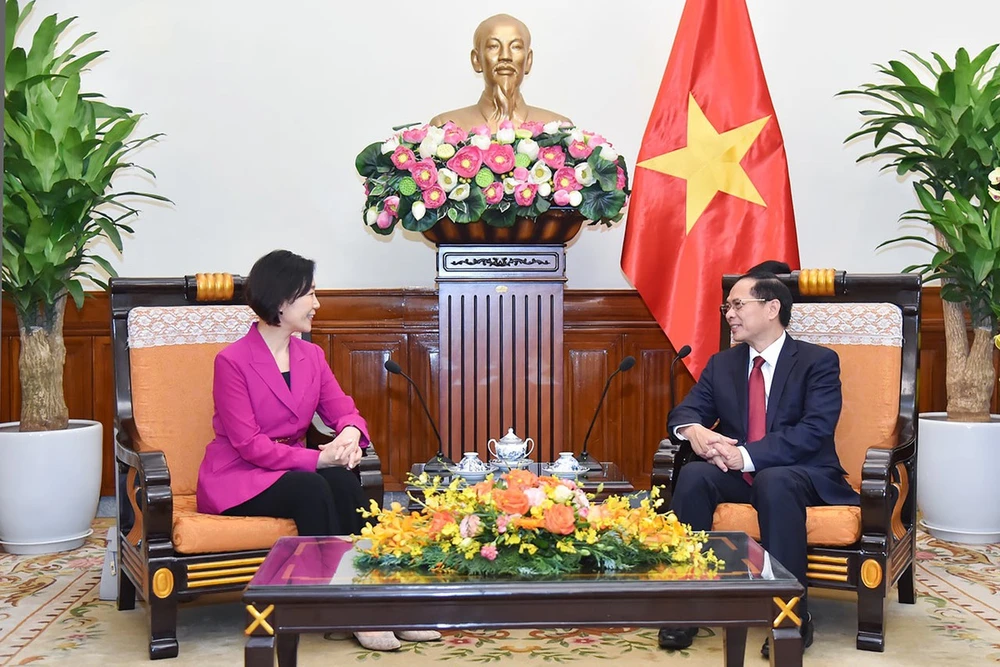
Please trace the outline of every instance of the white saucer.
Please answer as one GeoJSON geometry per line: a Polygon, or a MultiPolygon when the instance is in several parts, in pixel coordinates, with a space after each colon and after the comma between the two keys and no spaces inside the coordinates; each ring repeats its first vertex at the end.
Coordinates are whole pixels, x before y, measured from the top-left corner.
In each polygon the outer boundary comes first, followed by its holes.
{"type": "Polygon", "coordinates": [[[568,479],[576,479],[587,472],[587,468],[580,468],[576,470],[564,470],[554,469],[551,465],[547,464],[542,466],[542,471],[543,475],[553,476],[568,479]]]}
{"type": "Polygon", "coordinates": [[[498,466],[491,464],[486,470],[468,471],[462,471],[457,468],[451,468],[450,470],[451,474],[464,480],[470,483],[476,483],[484,480],[490,474],[494,473],[498,470],[498,466]]]}
{"type": "Polygon", "coordinates": [[[490,460],[490,464],[504,470],[525,469],[535,462],[530,458],[525,457],[525,458],[513,460],[500,459],[496,458],[490,460]]]}

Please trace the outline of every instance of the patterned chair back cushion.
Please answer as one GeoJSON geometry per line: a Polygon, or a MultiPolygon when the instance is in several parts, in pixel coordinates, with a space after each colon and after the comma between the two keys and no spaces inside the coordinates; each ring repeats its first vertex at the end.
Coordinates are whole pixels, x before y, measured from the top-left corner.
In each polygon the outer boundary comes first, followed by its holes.
{"type": "Polygon", "coordinates": [[[801,303],[793,305],[792,317],[788,332],[794,338],[825,346],[836,351],[840,358],[843,399],[843,410],[836,431],[837,451],[850,483],[856,490],[860,488],[862,467],[868,447],[890,448],[895,444],[899,406],[902,351],[902,314],[898,306],[887,303],[801,303]]]}
{"type": "Polygon", "coordinates": [[[224,347],[244,336],[257,317],[249,307],[232,305],[206,305],[171,307],[137,307],[131,310],[127,321],[133,413],[140,441],[137,445],[140,451],[160,450],[164,452],[171,475],[171,487],[175,495],[195,494],[198,471],[207,444],[214,438],[212,423],[214,408],[212,393],[215,357],[224,347]]]}

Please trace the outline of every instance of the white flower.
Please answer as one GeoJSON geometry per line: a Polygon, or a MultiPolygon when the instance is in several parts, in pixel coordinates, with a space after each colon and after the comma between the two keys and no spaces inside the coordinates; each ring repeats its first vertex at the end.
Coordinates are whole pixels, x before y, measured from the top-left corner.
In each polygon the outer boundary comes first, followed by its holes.
{"type": "Polygon", "coordinates": [[[545,124],[543,128],[543,131],[548,134],[552,134],[559,131],[561,125],[561,121],[555,120],[545,124]]]}
{"type": "Polygon", "coordinates": [[[515,139],[515,131],[513,127],[498,130],[496,135],[498,143],[503,144],[512,144],[515,139]]]}
{"type": "Polygon", "coordinates": [[[490,135],[477,134],[473,134],[470,139],[471,144],[483,151],[487,150],[492,142],[490,135]]]}
{"type": "Polygon", "coordinates": [[[586,162],[582,162],[574,168],[575,176],[578,182],[584,187],[588,187],[596,182],[596,178],[590,165],[586,162]]]}
{"type": "Polygon", "coordinates": [[[574,142],[579,142],[584,143],[586,138],[582,130],[574,128],[569,134],[565,140],[566,146],[574,142]]]}
{"type": "Polygon", "coordinates": [[[379,214],[379,210],[376,206],[372,206],[367,209],[365,216],[365,221],[367,225],[372,226],[376,224],[377,218],[379,214]]]}
{"type": "Polygon", "coordinates": [[[428,134],[421,142],[418,148],[418,152],[421,158],[432,158],[436,153],[437,149],[440,144],[440,140],[435,140],[431,135],[429,131],[428,134]]]}
{"type": "Polygon", "coordinates": [[[455,188],[458,183],[458,177],[456,173],[449,169],[445,168],[438,169],[438,183],[445,192],[450,192],[455,188]]]}
{"type": "Polygon", "coordinates": [[[431,138],[435,144],[439,144],[443,142],[445,134],[444,130],[440,127],[434,126],[428,126],[428,132],[427,137],[431,138]]]}
{"type": "Polygon", "coordinates": [[[558,503],[564,503],[571,499],[575,493],[566,486],[560,485],[553,490],[552,495],[553,500],[558,503]]]}
{"type": "Polygon", "coordinates": [[[1000,190],[992,188],[988,188],[988,193],[991,199],[997,202],[1000,202],[1000,190]]]}
{"type": "Polygon", "coordinates": [[[569,204],[574,207],[578,207],[582,202],[582,195],[580,191],[574,190],[569,193],[569,204]]]}
{"type": "Polygon", "coordinates": [[[393,153],[399,145],[399,140],[398,136],[393,136],[381,145],[381,153],[384,155],[393,153]]]}
{"type": "Polygon", "coordinates": [[[602,144],[600,147],[600,151],[599,155],[604,159],[613,162],[617,161],[618,157],[618,153],[608,144],[602,144]]]}
{"type": "Polygon", "coordinates": [[[426,212],[426,205],[422,202],[418,201],[413,203],[411,209],[411,213],[415,220],[419,221],[425,216],[426,212]]]}
{"type": "Polygon", "coordinates": [[[989,173],[988,178],[989,182],[993,185],[1000,185],[1000,167],[997,167],[989,173]]]}
{"type": "Polygon", "coordinates": [[[515,150],[518,153],[526,155],[531,161],[535,161],[537,158],[539,150],[539,145],[533,140],[529,138],[525,138],[518,142],[515,150]]]}
{"type": "Polygon", "coordinates": [[[542,161],[538,161],[532,166],[528,180],[531,183],[538,184],[552,180],[552,173],[549,167],[542,161]]]}
{"type": "Polygon", "coordinates": [[[539,184],[537,191],[537,195],[542,198],[547,198],[551,195],[552,191],[552,186],[550,182],[546,181],[539,184]]]}
{"type": "Polygon", "coordinates": [[[470,185],[467,183],[459,183],[450,193],[448,198],[457,201],[463,201],[468,198],[471,191],[470,185]]]}
{"type": "Polygon", "coordinates": [[[512,177],[508,177],[503,179],[503,185],[505,194],[509,195],[513,194],[517,186],[521,184],[522,182],[512,177]]]}

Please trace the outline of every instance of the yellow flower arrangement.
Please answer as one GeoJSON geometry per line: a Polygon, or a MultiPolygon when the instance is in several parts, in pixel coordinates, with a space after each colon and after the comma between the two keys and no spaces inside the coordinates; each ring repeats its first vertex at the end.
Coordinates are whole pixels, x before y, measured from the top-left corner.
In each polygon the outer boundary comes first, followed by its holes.
{"type": "Polygon", "coordinates": [[[672,513],[661,514],[656,511],[663,502],[655,489],[635,508],[626,497],[612,496],[598,505],[571,480],[537,476],[526,470],[513,470],[496,479],[492,475],[476,485],[465,485],[458,479],[443,487],[440,478],[424,474],[412,481],[424,494],[420,511],[406,511],[398,502],[381,509],[373,502],[370,510],[361,512],[370,521],[357,539],[370,541],[362,546],[357,566],[385,570],[413,568],[439,572],[457,572],[465,574],[538,576],[555,575],[588,569],[614,571],[652,565],[666,579],[664,564],[680,565],[688,577],[692,571],[710,575],[723,565],[711,549],[703,550],[707,536],[679,522],[672,513]]]}

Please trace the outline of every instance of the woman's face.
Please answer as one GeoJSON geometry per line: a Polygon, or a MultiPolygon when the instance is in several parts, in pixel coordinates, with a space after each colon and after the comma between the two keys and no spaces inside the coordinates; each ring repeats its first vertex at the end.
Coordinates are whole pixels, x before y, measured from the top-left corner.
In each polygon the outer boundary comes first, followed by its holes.
{"type": "Polygon", "coordinates": [[[313,318],[320,305],[315,290],[315,283],[313,283],[309,292],[285,304],[279,316],[282,326],[289,328],[292,332],[307,333],[311,331],[313,318]]]}

